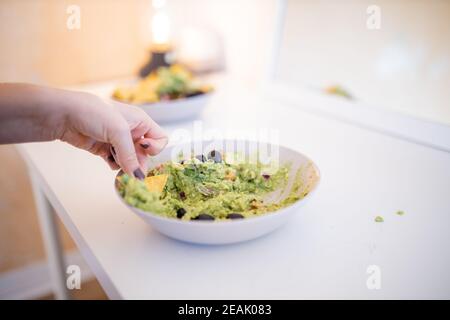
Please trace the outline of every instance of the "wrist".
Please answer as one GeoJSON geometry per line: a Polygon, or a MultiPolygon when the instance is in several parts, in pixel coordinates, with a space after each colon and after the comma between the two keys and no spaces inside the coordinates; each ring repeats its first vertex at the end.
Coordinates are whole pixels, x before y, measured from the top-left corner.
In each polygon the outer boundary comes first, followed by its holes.
{"type": "Polygon", "coordinates": [[[62,136],[67,125],[69,116],[71,112],[71,101],[73,100],[71,97],[71,92],[59,89],[35,87],[35,93],[33,96],[35,103],[35,109],[31,117],[33,118],[40,140],[44,141],[60,139],[62,136]]]}
{"type": "Polygon", "coordinates": [[[41,126],[45,133],[47,140],[64,140],[64,136],[70,131],[76,131],[81,128],[75,128],[81,121],[79,119],[85,117],[88,112],[89,107],[96,102],[97,97],[89,93],[58,89],[47,89],[49,92],[41,92],[42,98],[42,109],[41,116],[42,121],[41,126]]]}

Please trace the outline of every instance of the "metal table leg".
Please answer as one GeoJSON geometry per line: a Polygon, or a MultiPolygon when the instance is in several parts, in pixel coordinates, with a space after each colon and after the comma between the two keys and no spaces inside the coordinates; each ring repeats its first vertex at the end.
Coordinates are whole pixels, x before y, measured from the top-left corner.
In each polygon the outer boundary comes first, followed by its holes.
{"type": "Polygon", "coordinates": [[[56,299],[61,300],[71,299],[66,283],[66,276],[64,258],[64,254],[62,248],[59,234],[55,219],[55,214],[52,207],[41,188],[39,181],[39,179],[33,171],[34,170],[29,170],[34,197],[38,213],[41,231],[43,238],[46,251],[48,264],[53,288],[56,299]]]}

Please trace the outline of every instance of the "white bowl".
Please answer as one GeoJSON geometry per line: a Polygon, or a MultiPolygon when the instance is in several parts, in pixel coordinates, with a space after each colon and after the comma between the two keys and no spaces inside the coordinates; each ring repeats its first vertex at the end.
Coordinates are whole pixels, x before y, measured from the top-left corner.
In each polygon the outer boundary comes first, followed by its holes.
{"type": "Polygon", "coordinates": [[[200,114],[206,106],[212,93],[203,93],[195,96],[173,100],[137,105],[137,106],[141,108],[155,121],[160,123],[176,121],[191,118],[200,114]]]}
{"type": "MultiPolygon", "coordinates": [[[[271,201],[283,199],[289,192],[298,169],[301,168],[301,175],[303,183],[300,192],[307,193],[305,197],[282,209],[255,217],[246,219],[211,221],[186,221],[173,218],[168,218],[130,206],[125,202],[118,192],[116,193],[130,209],[159,232],[172,238],[187,242],[202,244],[227,244],[245,241],[270,233],[287,222],[291,216],[299,212],[299,208],[309,199],[319,183],[320,179],[319,170],[309,158],[302,154],[286,147],[262,143],[258,143],[258,150],[268,147],[272,150],[278,149],[278,156],[281,164],[291,163],[287,187],[283,190],[276,191],[270,195],[271,201]]],[[[204,154],[211,150],[220,150],[224,152],[229,152],[234,150],[247,156],[255,151],[254,142],[246,141],[222,140],[211,142],[201,142],[190,144],[172,146],[167,148],[159,155],[152,159],[150,167],[176,158],[181,150],[186,150],[190,153],[196,150],[195,154],[200,154],[196,148],[202,148],[204,154]]],[[[119,182],[116,179],[116,192],[119,182]]],[[[123,173],[119,172],[118,177],[123,173]]]]}

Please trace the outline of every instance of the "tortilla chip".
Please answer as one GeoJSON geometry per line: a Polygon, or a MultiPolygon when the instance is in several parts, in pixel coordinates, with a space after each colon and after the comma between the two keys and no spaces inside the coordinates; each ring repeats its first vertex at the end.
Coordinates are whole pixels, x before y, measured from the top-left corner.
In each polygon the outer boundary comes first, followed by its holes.
{"type": "Polygon", "coordinates": [[[145,182],[149,191],[152,192],[162,192],[167,182],[168,176],[168,174],[162,174],[160,175],[153,176],[147,177],[145,178],[145,182]]]}

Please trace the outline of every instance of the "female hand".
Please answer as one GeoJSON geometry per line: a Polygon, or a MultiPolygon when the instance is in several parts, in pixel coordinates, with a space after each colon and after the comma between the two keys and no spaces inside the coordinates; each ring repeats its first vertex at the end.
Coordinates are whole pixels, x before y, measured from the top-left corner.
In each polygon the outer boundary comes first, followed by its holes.
{"type": "Polygon", "coordinates": [[[154,155],[160,152],[167,143],[167,137],[160,127],[143,111],[137,107],[112,101],[106,102],[95,96],[88,94],[77,94],[76,101],[70,104],[65,123],[56,133],[56,137],[61,140],[100,156],[114,169],[122,168],[125,172],[143,180],[148,155],[154,155]]]}
{"type": "Polygon", "coordinates": [[[114,169],[122,168],[125,172],[143,180],[148,155],[154,155],[160,152],[165,146],[168,140],[164,132],[147,114],[137,107],[113,101],[105,101],[91,94],[54,89],[22,84],[1,84],[0,89],[0,143],[7,143],[33,141],[45,141],[57,139],[64,141],[101,157],[114,169]]]}

